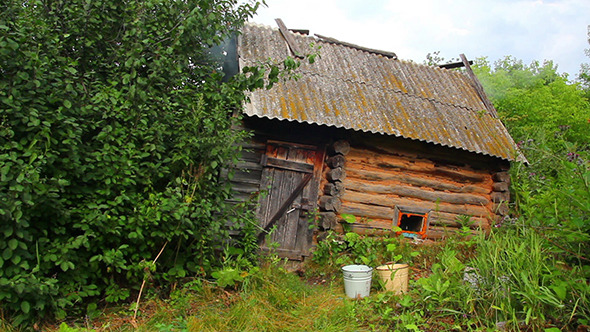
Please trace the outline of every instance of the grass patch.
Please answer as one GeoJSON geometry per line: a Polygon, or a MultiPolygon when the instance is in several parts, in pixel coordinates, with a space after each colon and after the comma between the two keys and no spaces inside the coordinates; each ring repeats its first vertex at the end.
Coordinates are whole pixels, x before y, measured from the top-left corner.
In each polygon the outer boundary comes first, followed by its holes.
{"type": "Polygon", "coordinates": [[[311,285],[296,275],[276,265],[269,265],[264,267],[253,277],[240,294],[230,294],[235,300],[203,308],[187,319],[187,328],[192,331],[220,331],[225,330],[248,331],[352,331],[360,328],[351,316],[343,300],[344,295],[340,285],[331,285],[325,286],[311,285]]]}
{"type": "MultiPolygon", "coordinates": [[[[265,258],[265,262],[258,266],[245,265],[240,268],[229,265],[223,271],[239,270],[239,281],[230,285],[227,278],[214,281],[196,279],[171,292],[167,299],[155,297],[142,300],[136,320],[133,320],[134,304],[103,310],[97,318],[41,326],[40,330],[65,332],[72,331],[494,331],[500,329],[511,331],[523,330],[540,331],[582,331],[588,327],[588,301],[590,294],[588,271],[556,261],[541,237],[532,230],[515,226],[502,231],[495,231],[487,237],[422,243],[420,248],[396,246],[404,255],[411,267],[409,291],[402,295],[381,291],[374,277],[371,295],[361,300],[348,299],[344,294],[342,274],[333,257],[323,256],[331,260],[310,262],[295,273],[282,260],[265,258]],[[466,279],[465,271],[470,271],[470,277],[466,279]],[[419,255],[410,255],[417,250],[419,255]]],[[[1,324],[0,330],[17,331],[1,324]]],[[[351,255],[347,250],[340,255],[351,255]]],[[[369,239],[371,246],[375,239],[369,239]]]]}
{"type": "Polygon", "coordinates": [[[284,268],[281,262],[270,264],[265,264],[241,283],[239,290],[232,288],[220,288],[213,282],[197,280],[172,293],[169,299],[163,300],[155,298],[144,301],[140,306],[138,318],[133,322],[133,310],[129,307],[121,307],[104,312],[99,318],[84,322],[69,322],[67,328],[56,324],[42,327],[43,331],[208,331],[360,331],[367,330],[355,317],[353,300],[346,299],[341,283],[326,283],[322,285],[315,285],[284,268]]]}

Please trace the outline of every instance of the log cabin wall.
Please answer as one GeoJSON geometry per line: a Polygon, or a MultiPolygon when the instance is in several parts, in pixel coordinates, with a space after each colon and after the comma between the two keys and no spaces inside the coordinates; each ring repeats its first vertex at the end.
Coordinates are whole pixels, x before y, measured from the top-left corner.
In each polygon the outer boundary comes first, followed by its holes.
{"type": "Polygon", "coordinates": [[[508,212],[509,186],[508,163],[501,160],[438,146],[376,135],[353,135],[346,149],[336,153],[348,141],[336,140],[336,148],[329,148],[324,171],[323,195],[320,199],[321,216],[320,229],[343,229],[337,225],[342,214],[353,214],[357,220],[351,227],[354,232],[385,234],[391,232],[394,218],[397,224],[396,209],[406,212],[429,212],[426,238],[440,238],[461,228],[460,220],[470,217],[470,227],[473,233],[481,230],[487,232],[497,219],[508,212]]]}
{"type": "Polygon", "coordinates": [[[342,231],[341,214],[353,214],[358,221],[350,226],[354,232],[386,234],[391,233],[397,208],[405,211],[424,212],[430,211],[427,238],[437,239],[457,230],[461,227],[457,217],[470,216],[472,223],[470,227],[474,233],[480,230],[488,231],[500,217],[508,213],[510,177],[508,173],[509,163],[500,159],[436,145],[387,136],[266,119],[250,119],[245,121],[244,127],[255,133],[243,147],[242,156],[230,181],[235,192],[234,201],[244,201],[260,191],[263,168],[260,162],[268,140],[291,141],[326,146],[326,150],[317,203],[319,215],[318,226],[319,234],[331,229],[342,231]]]}

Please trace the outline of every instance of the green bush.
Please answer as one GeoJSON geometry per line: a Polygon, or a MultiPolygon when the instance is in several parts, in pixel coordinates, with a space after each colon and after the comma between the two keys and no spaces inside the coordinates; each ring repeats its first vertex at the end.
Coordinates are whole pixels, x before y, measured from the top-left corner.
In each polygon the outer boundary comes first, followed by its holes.
{"type": "Polygon", "coordinates": [[[155,1],[123,2],[116,0],[97,1],[13,1],[0,3],[0,235],[0,304],[16,324],[49,314],[63,317],[67,309],[83,302],[95,308],[98,301],[117,301],[129,298],[139,286],[146,273],[147,262],[152,262],[161,249],[165,248],[156,264],[158,272],[155,282],[208,273],[216,263],[215,252],[229,236],[225,224],[235,221],[237,213],[224,204],[231,189],[218,181],[219,169],[238,158],[237,143],[244,138],[244,133],[232,130],[231,112],[242,105],[244,89],[254,87],[253,81],[244,79],[223,83],[215,65],[204,56],[210,46],[219,42],[253,14],[258,4],[245,4],[235,8],[237,1],[155,1]]]}

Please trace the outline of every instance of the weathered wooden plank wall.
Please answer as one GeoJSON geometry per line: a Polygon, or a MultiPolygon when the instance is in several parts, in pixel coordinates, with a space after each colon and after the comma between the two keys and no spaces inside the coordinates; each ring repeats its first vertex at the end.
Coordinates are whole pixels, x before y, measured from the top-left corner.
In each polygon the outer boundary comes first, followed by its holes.
{"type": "Polygon", "coordinates": [[[229,170],[224,170],[221,176],[229,181],[232,187],[235,192],[233,198],[229,201],[235,203],[247,201],[254,195],[259,192],[263,166],[260,163],[261,158],[264,153],[266,146],[263,142],[259,142],[253,139],[243,144],[240,158],[237,164],[231,166],[232,168],[233,176],[229,180],[227,176],[229,170]]]}

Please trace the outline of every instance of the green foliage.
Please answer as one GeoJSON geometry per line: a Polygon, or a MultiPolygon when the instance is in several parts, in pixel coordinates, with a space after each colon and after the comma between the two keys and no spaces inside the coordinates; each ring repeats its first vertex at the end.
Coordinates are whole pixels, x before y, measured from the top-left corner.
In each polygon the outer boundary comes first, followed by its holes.
{"type": "Polygon", "coordinates": [[[479,243],[477,257],[470,263],[475,272],[472,281],[472,289],[476,298],[473,306],[483,319],[487,316],[512,328],[518,328],[520,323],[537,330],[545,326],[549,321],[563,329],[577,320],[587,316],[587,309],[580,305],[580,301],[585,301],[590,293],[590,288],[585,281],[586,277],[582,269],[576,267],[570,270],[562,268],[547,245],[546,239],[528,226],[518,225],[517,226],[493,232],[490,238],[479,243]]]}
{"type": "Polygon", "coordinates": [[[567,82],[565,75],[559,75],[550,61],[540,65],[535,61],[529,66],[523,65],[521,61],[509,57],[496,63],[492,71],[485,60],[478,60],[477,73],[514,138],[518,140],[518,145],[530,164],[514,164],[512,168],[512,188],[515,215],[549,239],[553,252],[560,254],[562,260],[577,264],[588,264],[590,255],[590,161],[590,104],[579,85],[567,82]]]}
{"type": "Polygon", "coordinates": [[[527,166],[518,164],[514,166],[512,171],[514,200],[519,215],[526,223],[540,232],[551,242],[555,253],[560,255],[561,259],[569,263],[588,264],[590,255],[590,167],[588,151],[579,149],[574,145],[564,141],[552,142],[551,147],[543,140],[528,140],[522,147],[523,151],[528,154],[531,164],[527,166]],[[561,149],[557,149],[558,143],[562,144],[561,149]]]}
{"type": "Polygon", "coordinates": [[[529,65],[525,65],[519,60],[510,57],[506,58],[495,63],[494,68],[484,59],[477,59],[474,70],[505,124],[509,129],[512,136],[518,141],[524,141],[539,132],[543,132],[549,135],[563,136],[567,140],[574,143],[585,144],[590,141],[590,105],[581,88],[576,84],[572,84],[567,81],[567,75],[558,74],[552,62],[534,62],[529,65]]]}
{"type": "Polygon", "coordinates": [[[92,332],[96,330],[86,329],[71,327],[66,323],[61,323],[63,324],[60,324],[58,332],[92,332]]]}
{"type": "Polygon", "coordinates": [[[216,66],[203,55],[211,45],[218,43],[250,17],[258,6],[257,2],[237,5],[237,1],[143,1],[139,2],[103,1],[14,1],[0,3],[0,234],[0,303],[16,324],[48,314],[63,317],[70,308],[85,301],[104,299],[108,302],[127,299],[139,286],[144,276],[144,262],[151,261],[164,243],[169,243],[153,272],[154,282],[207,273],[217,264],[214,251],[229,237],[225,222],[241,215],[240,211],[228,208],[223,201],[230,195],[229,186],[218,182],[220,168],[237,159],[237,143],[245,137],[245,133],[232,130],[232,113],[244,100],[243,91],[254,87],[251,77],[243,75],[224,84],[216,66]]]}
{"type": "Polygon", "coordinates": [[[337,232],[329,231],[326,238],[319,242],[313,253],[312,260],[317,266],[318,269],[322,270],[326,273],[334,273],[339,270],[341,266],[352,264],[362,264],[374,267],[380,265],[387,263],[394,263],[404,259],[408,262],[417,256],[417,252],[415,252],[405,239],[396,236],[390,237],[365,236],[350,232],[340,235],[337,232]]]}
{"type": "Polygon", "coordinates": [[[202,300],[199,308],[191,315],[187,315],[187,324],[188,330],[195,331],[298,331],[355,331],[362,330],[362,324],[352,312],[353,308],[343,301],[341,286],[331,287],[312,285],[294,274],[287,271],[282,261],[271,260],[263,263],[260,269],[249,277],[251,284],[239,294],[235,294],[232,298],[223,301],[223,295],[218,293],[207,300],[202,300]]]}
{"type": "Polygon", "coordinates": [[[495,226],[500,230],[493,233],[489,241],[480,243],[477,258],[471,263],[479,274],[476,306],[490,318],[505,322],[511,328],[519,328],[521,323],[541,330],[550,320],[560,328],[571,328],[581,323],[588,314],[585,306],[578,303],[587,299],[589,289],[584,279],[588,277],[590,257],[590,168],[589,158],[590,126],[590,108],[587,94],[578,84],[567,82],[567,75],[559,75],[551,63],[524,65],[520,61],[507,57],[492,70],[485,60],[479,60],[476,71],[499,112],[529,163],[515,163],[512,167],[513,218],[506,218],[495,226]]]}
{"type": "Polygon", "coordinates": [[[215,271],[211,274],[221,288],[230,287],[235,287],[241,283],[252,274],[257,272],[259,268],[253,265],[251,261],[244,256],[244,252],[242,249],[231,247],[227,247],[222,258],[223,262],[222,268],[215,271]]]}
{"type": "MultiPolygon", "coordinates": [[[[586,96],[590,101],[590,63],[584,63],[580,65],[580,71],[577,78],[584,90],[586,96]]],[[[588,39],[588,43],[590,44],[590,24],[588,27],[588,31],[587,35],[588,39]]],[[[588,48],[584,50],[585,54],[590,58],[590,48],[588,48]]]]}
{"type": "Polygon", "coordinates": [[[448,248],[441,253],[441,263],[434,263],[432,267],[432,274],[428,277],[419,279],[417,283],[422,289],[426,307],[429,311],[454,309],[459,311],[460,307],[455,302],[462,297],[456,295],[462,291],[461,285],[462,275],[465,265],[457,259],[457,252],[448,248]]]}

